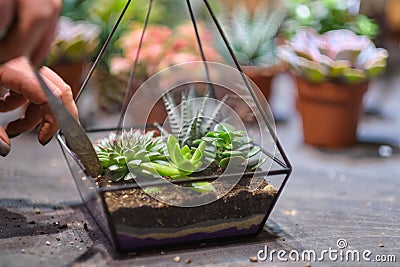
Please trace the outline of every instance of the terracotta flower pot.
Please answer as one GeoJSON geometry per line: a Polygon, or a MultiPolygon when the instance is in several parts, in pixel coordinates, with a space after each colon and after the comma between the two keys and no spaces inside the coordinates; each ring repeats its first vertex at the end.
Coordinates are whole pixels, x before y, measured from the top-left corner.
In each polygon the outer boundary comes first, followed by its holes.
{"type": "Polygon", "coordinates": [[[298,93],[297,105],[302,117],[304,140],[305,143],[319,147],[332,148],[348,147],[357,143],[357,130],[358,122],[362,112],[362,103],[363,97],[368,88],[368,83],[352,85],[329,82],[318,84],[309,82],[297,77],[296,78],[298,93]]]}
{"type": "MultiPolygon", "coordinates": [[[[281,62],[271,66],[267,67],[251,66],[241,66],[243,71],[257,86],[260,90],[265,99],[269,102],[271,93],[271,87],[272,81],[274,77],[277,73],[283,72],[287,67],[286,63],[281,62]]],[[[251,108],[242,100],[240,96],[231,94],[233,95],[226,101],[235,111],[243,121],[247,123],[251,123],[255,122],[255,117],[251,110],[251,108]]],[[[222,99],[222,95],[223,96],[230,93],[229,91],[223,88],[219,88],[216,93],[218,99],[222,99]]],[[[257,97],[263,97],[258,95],[256,91],[257,97]]]]}
{"type": "MultiPolygon", "coordinates": [[[[91,86],[97,91],[98,99],[98,104],[101,109],[109,113],[120,113],[122,107],[123,101],[128,84],[129,76],[124,74],[116,75],[111,74],[107,68],[100,66],[98,66],[93,75],[91,82],[91,86]]],[[[148,116],[145,123],[150,124],[157,122],[160,123],[166,119],[167,115],[162,99],[156,103],[148,116]]],[[[140,77],[135,80],[132,86],[129,97],[131,99],[145,79],[140,77]]],[[[140,110],[139,106],[136,110],[141,117],[143,114],[140,110]]],[[[146,102],[146,99],[142,100],[146,102]]]]}
{"type": "Polygon", "coordinates": [[[51,66],[51,69],[57,73],[66,83],[70,85],[74,96],[77,94],[80,88],[82,80],[83,73],[85,65],[86,64],[82,61],[78,62],[76,62],[68,63],[58,64],[51,66]]]}
{"type": "Polygon", "coordinates": [[[273,76],[280,71],[280,67],[278,66],[267,67],[249,66],[242,66],[243,71],[257,86],[261,91],[263,94],[266,100],[269,101],[271,92],[271,87],[273,76]]]}

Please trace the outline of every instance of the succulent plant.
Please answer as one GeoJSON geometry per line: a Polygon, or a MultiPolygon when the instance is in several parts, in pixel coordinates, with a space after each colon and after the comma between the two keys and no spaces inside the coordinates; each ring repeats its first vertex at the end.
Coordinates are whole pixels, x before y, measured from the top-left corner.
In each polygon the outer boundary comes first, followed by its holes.
{"type": "Polygon", "coordinates": [[[62,62],[74,62],[86,59],[87,60],[91,59],[94,55],[98,47],[101,30],[97,25],[84,21],[73,21],[67,17],[60,17],[57,33],[50,51],[48,65],[55,64],[62,62]]]}
{"type": "Polygon", "coordinates": [[[135,178],[135,176],[140,174],[144,175],[148,174],[140,165],[146,162],[161,160],[166,160],[166,156],[164,154],[164,144],[161,137],[155,137],[155,131],[150,131],[145,133],[141,131],[132,129],[129,131],[123,131],[119,136],[115,132],[110,133],[108,137],[100,139],[96,141],[95,149],[103,168],[105,174],[110,174],[113,181],[128,180],[135,178]]]}
{"type": "Polygon", "coordinates": [[[177,140],[173,135],[169,135],[167,143],[167,148],[169,156],[169,161],[150,163],[152,162],[142,164],[142,167],[147,170],[156,174],[163,176],[171,177],[173,179],[179,178],[186,177],[190,175],[197,170],[202,166],[202,159],[205,147],[205,141],[196,148],[192,149],[186,145],[181,148],[177,140]]]}
{"type": "Polygon", "coordinates": [[[309,27],[314,29],[321,34],[333,30],[348,29],[359,35],[365,35],[371,38],[375,38],[379,32],[379,26],[375,21],[362,14],[358,13],[359,6],[359,1],[335,0],[284,0],[288,13],[287,19],[284,22],[282,29],[285,36],[289,39],[296,33],[299,28],[304,27],[309,27]]]}
{"type": "MultiPolygon", "coordinates": [[[[285,18],[285,10],[280,6],[268,8],[259,8],[253,14],[248,10],[245,5],[237,5],[231,14],[222,12],[220,21],[226,34],[230,44],[240,64],[246,66],[254,65],[257,66],[268,66],[278,63],[278,58],[276,52],[276,42],[275,38],[285,18]]],[[[222,41],[218,39],[219,35],[215,34],[216,49],[229,61],[231,57],[222,41]]]]}
{"type": "MultiPolygon", "coordinates": [[[[172,94],[171,92],[163,96],[163,100],[167,111],[171,130],[171,133],[178,139],[180,146],[187,145],[192,146],[194,141],[202,138],[217,123],[220,112],[228,96],[226,96],[220,101],[211,115],[206,118],[205,113],[209,97],[208,93],[203,97],[199,108],[195,111],[194,109],[196,97],[196,89],[192,87],[185,92],[182,92],[181,97],[181,101],[178,109],[172,94]]],[[[160,130],[164,132],[163,128],[158,126],[160,130]]]]}
{"type": "MultiPolygon", "coordinates": [[[[168,138],[167,144],[167,148],[169,157],[169,161],[163,161],[142,163],[141,167],[147,171],[156,175],[160,175],[165,177],[169,177],[172,179],[182,179],[187,178],[188,180],[190,175],[199,169],[203,164],[202,160],[204,156],[205,144],[204,140],[199,143],[197,148],[190,148],[186,145],[181,148],[177,140],[174,136],[170,134],[168,138]]],[[[204,192],[213,191],[214,187],[210,183],[206,182],[196,182],[188,184],[192,187],[197,191],[204,192]]]]}
{"type": "Polygon", "coordinates": [[[195,142],[206,142],[206,146],[204,154],[206,158],[204,160],[211,162],[215,165],[225,170],[228,166],[235,167],[241,165],[245,166],[246,170],[255,170],[264,163],[267,158],[261,153],[261,148],[251,143],[253,141],[250,137],[246,136],[244,131],[236,130],[233,126],[226,124],[217,124],[212,132],[208,132],[205,136],[195,142]]]}
{"type": "Polygon", "coordinates": [[[309,28],[300,30],[287,45],[283,45],[279,47],[279,54],[281,58],[289,64],[294,74],[312,82],[322,82],[328,80],[345,83],[362,83],[374,78],[385,70],[387,62],[388,54],[387,50],[381,48],[377,48],[371,40],[366,36],[360,36],[349,30],[336,30],[327,32],[321,35],[314,30],[309,28]]]}

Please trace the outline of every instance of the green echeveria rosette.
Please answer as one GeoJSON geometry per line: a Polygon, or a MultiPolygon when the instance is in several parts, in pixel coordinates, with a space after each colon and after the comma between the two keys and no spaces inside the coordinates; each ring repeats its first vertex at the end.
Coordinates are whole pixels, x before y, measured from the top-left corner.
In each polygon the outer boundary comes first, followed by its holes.
{"type": "Polygon", "coordinates": [[[128,131],[123,131],[119,136],[115,133],[111,133],[108,137],[97,140],[95,147],[97,154],[102,165],[104,174],[111,176],[112,181],[116,182],[123,180],[127,181],[133,179],[138,175],[149,175],[150,173],[144,170],[141,166],[144,163],[166,160],[166,156],[164,154],[164,149],[165,145],[160,137],[155,137],[155,131],[150,131],[145,133],[137,130],[132,130],[128,131]]]}

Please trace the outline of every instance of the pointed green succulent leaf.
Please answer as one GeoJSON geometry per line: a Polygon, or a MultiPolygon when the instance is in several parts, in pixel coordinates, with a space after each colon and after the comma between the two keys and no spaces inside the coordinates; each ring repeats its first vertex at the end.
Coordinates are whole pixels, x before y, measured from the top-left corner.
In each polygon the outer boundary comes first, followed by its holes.
{"type": "Polygon", "coordinates": [[[138,160],[132,160],[127,163],[128,167],[131,168],[139,168],[141,163],[142,163],[142,160],[136,159],[138,160]]]}
{"type": "Polygon", "coordinates": [[[127,170],[126,166],[122,165],[112,165],[107,168],[112,172],[122,172],[127,170]]]}
{"type": "Polygon", "coordinates": [[[202,142],[201,142],[197,149],[195,151],[192,157],[192,161],[197,161],[201,160],[203,154],[205,150],[206,144],[204,141],[202,142]]]}
{"type": "Polygon", "coordinates": [[[183,172],[187,175],[189,175],[196,170],[196,169],[192,161],[188,160],[186,160],[179,162],[177,165],[178,169],[183,172]]]}
{"type": "Polygon", "coordinates": [[[237,156],[241,156],[244,154],[240,151],[225,151],[221,153],[223,154],[222,155],[225,157],[232,157],[237,156]]]}
{"type": "Polygon", "coordinates": [[[343,73],[343,76],[348,83],[355,84],[361,83],[367,81],[368,79],[366,71],[362,70],[354,69],[345,69],[343,73]]]}
{"type": "Polygon", "coordinates": [[[215,188],[211,183],[207,182],[194,182],[196,183],[191,183],[191,188],[192,186],[194,190],[201,193],[210,192],[216,191],[215,190],[215,188]]]}
{"type": "Polygon", "coordinates": [[[235,156],[231,157],[225,158],[224,159],[220,161],[220,166],[222,169],[226,169],[228,166],[234,167],[242,165],[245,161],[246,159],[244,157],[240,156],[235,156]]]}
{"type": "Polygon", "coordinates": [[[190,159],[190,155],[189,158],[186,157],[187,154],[191,155],[190,154],[191,150],[190,150],[189,146],[185,145],[181,150],[181,153],[186,156],[184,157],[188,159],[190,159]]]}
{"type": "Polygon", "coordinates": [[[127,181],[135,179],[137,176],[133,174],[130,172],[126,174],[123,179],[125,180],[123,181],[127,181]]]}
{"type": "Polygon", "coordinates": [[[253,146],[249,152],[248,151],[247,158],[250,158],[254,156],[260,152],[261,150],[262,149],[258,146],[254,146],[254,148],[253,146]]]}
{"type": "Polygon", "coordinates": [[[125,156],[117,156],[119,157],[115,157],[114,160],[119,164],[125,164],[126,163],[126,159],[125,156]]]}
{"type": "MultiPolygon", "coordinates": [[[[179,144],[177,143],[176,143],[174,148],[172,152],[173,158],[176,159],[171,161],[176,164],[180,164],[179,163],[184,161],[185,160],[186,160],[184,156],[182,155],[179,144]]],[[[170,158],[172,159],[172,157],[170,158]]]]}
{"type": "Polygon", "coordinates": [[[111,172],[111,177],[112,181],[117,182],[121,180],[125,177],[126,173],[120,172],[113,172],[112,174],[111,172]]]}
{"type": "Polygon", "coordinates": [[[178,169],[173,167],[160,164],[156,163],[142,163],[141,166],[143,169],[149,171],[150,173],[162,176],[169,177],[180,175],[180,173],[178,169]]]}
{"type": "Polygon", "coordinates": [[[248,163],[248,168],[249,166],[250,170],[254,171],[263,165],[264,163],[267,159],[267,157],[266,156],[262,156],[262,157],[258,159],[258,163],[255,165],[253,166],[249,164],[251,163],[248,163]]]}

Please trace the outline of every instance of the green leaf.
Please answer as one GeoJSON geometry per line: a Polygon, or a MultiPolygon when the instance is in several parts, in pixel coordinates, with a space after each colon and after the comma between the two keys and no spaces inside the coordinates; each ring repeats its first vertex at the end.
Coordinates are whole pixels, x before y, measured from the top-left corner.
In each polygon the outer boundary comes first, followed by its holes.
{"type": "Polygon", "coordinates": [[[142,149],[140,150],[136,153],[134,157],[136,158],[140,158],[142,159],[146,156],[147,152],[145,149],[142,149]]]}
{"type": "Polygon", "coordinates": [[[196,169],[192,161],[186,160],[183,161],[176,165],[177,166],[179,170],[184,172],[186,175],[190,175],[196,169]]]}
{"type": "Polygon", "coordinates": [[[262,149],[258,146],[254,146],[254,148],[253,146],[247,155],[247,158],[250,158],[254,156],[260,152],[261,150],[262,149]]]}
{"type": "Polygon", "coordinates": [[[240,151],[224,151],[223,153],[222,151],[222,156],[226,157],[241,156],[244,154],[240,151]]]}
{"type": "Polygon", "coordinates": [[[173,156],[175,160],[176,161],[172,160],[173,163],[178,164],[183,161],[186,160],[184,156],[182,155],[179,144],[177,143],[176,143],[174,148],[172,152],[173,154],[173,156]]]}
{"type": "Polygon", "coordinates": [[[136,175],[134,175],[130,172],[126,174],[123,179],[125,180],[123,181],[127,181],[132,180],[136,178],[136,175]]]}
{"type": "Polygon", "coordinates": [[[68,43],[64,48],[64,51],[66,55],[68,55],[69,58],[74,59],[79,59],[81,56],[83,46],[84,48],[85,42],[85,41],[81,39],[77,39],[72,42],[68,43]]]}
{"type": "Polygon", "coordinates": [[[201,140],[208,142],[213,142],[218,140],[222,140],[223,141],[221,138],[213,137],[209,137],[208,135],[211,133],[207,134],[207,136],[201,138],[203,139],[201,140]]]}
{"type": "Polygon", "coordinates": [[[191,183],[191,188],[192,186],[194,190],[201,193],[207,192],[211,192],[215,191],[215,189],[213,185],[211,183],[207,182],[194,182],[196,183],[191,183]]]}
{"type": "Polygon", "coordinates": [[[129,168],[136,168],[140,167],[140,165],[142,162],[142,160],[132,160],[127,163],[127,164],[129,168]]]}
{"type": "Polygon", "coordinates": [[[302,76],[303,76],[308,80],[315,83],[319,83],[324,81],[325,79],[326,74],[327,70],[321,65],[318,63],[311,61],[308,60],[304,58],[299,58],[299,65],[302,70],[302,76]]]}
{"type": "Polygon", "coordinates": [[[261,157],[261,158],[255,166],[252,166],[248,165],[248,169],[249,167],[251,171],[252,169],[253,171],[259,168],[267,159],[267,158],[268,157],[265,156],[261,157]]]}
{"type": "Polygon", "coordinates": [[[341,61],[336,61],[332,62],[332,65],[328,66],[329,70],[329,77],[333,78],[337,78],[343,75],[344,70],[351,67],[351,62],[347,60],[339,60],[341,61]]]}
{"type": "Polygon", "coordinates": [[[125,164],[126,163],[126,159],[125,156],[117,156],[119,157],[115,157],[114,160],[119,164],[125,164]]]}
{"type": "Polygon", "coordinates": [[[180,174],[179,170],[173,167],[159,164],[157,163],[142,163],[141,166],[144,170],[149,171],[150,173],[158,175],[167,177],[170,176],[170,177],[180,175],[180,174]]]}
{"type": "Polygon", "coordinates": [[[203,154],[205,150],[206,143],[204,141],[202,142],[201,142],[199,146],[195,151],[192,157],[192,161],[197,161],[201,160],[203,154]]]}
{"type": "Polygon", "coordinates": [[[245,158],[240,156],[235,156],[233,157],[225,158],[221,160],[219,164],[222,169],[226,169],[228,167],[228,163],[230,167],[234,167],[239,166],[245,161],[245,158]]]}
{"type": "Polygon", "coordinates": [[[112,165],[107,168],[112,172],[120,172],[127,171],[127,167],[124,165],[112,165]]]}
{"type": "Polygon", "coordinates": [[[362,70],[354,69],[346,69],[345,71],[344,69],[343,75],[345,79],[348,83],[355,84],[361,83],[367,81],[368,79],[367,74],[366,76],[366,71],[362,70]]]}
{"type": "Polygon", "coordinates": [[[114,172],[109,174],[111,174],[111,177],[112,181],[117,182],[121,180],[125,177],[126,173],[120,172],[114,172]]]}
{"type": "Polygon", "coordinates": [[[182,155],[186,156],[185,157],[185,158],[190,159],[190,154],[191,150],[190,149],[186,144],[181,150],[182,155]],[[189,158],[186,157],[187,154],[189,154],[189,158]]]}
{"type": "Polygon", "coordinates": [[[124,155],[128,160],[133,158],[135,155],[136,154],[135,151],[134,151],[130,149],[126,151],[125,151],[124,155]]]}
{"type": "Polygon", "coordinates": [[[176,162],[176,160],[174,152],[175,147],[178,143],[177,139],[172,135],[171,134],[168,136],[167,145],[167,149],[170,157],[172,161],[172,162],[176,162]]]}

